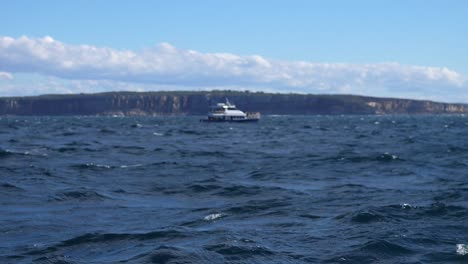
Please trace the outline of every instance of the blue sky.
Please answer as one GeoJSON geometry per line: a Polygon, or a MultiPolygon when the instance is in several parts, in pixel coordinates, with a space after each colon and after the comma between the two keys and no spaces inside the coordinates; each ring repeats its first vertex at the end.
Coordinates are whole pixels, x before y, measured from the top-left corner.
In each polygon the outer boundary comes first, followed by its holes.
{"type": "Polygon", "coordinates": [[[144,1],[29,1],[15,0],[2,3],[0,22],[0,36],[4,38],[0,51],[0,95],[25,95],[53,92],[97,92],[115,88],[127,90],[194,89],[226,88],[311,93],[352,93],[377,96],[387,96],[468,102],[468,59],[468,1],[440,0],[344,1],[331,0],[325,1],[144,1]],[[94,47],[104,53],[115,52],[114,56],[125,56],[122,52],[131,52],[142,61],[137,67],[130,59],[111,59],[101,53],[92,55],[107,62],[97,70],[89,50],[75,51],[84,45],[94,47]],[[57,44],[64,45],[68,51],[57,57],[57,44]],[[59,60],[70,61],[65,70],[59,60]],[[153,59],[144,62],[144,55],[153,59]],[[39,55],[47,50],[49,55],[39,55]],[[180,64],[170,64],[175,60],[180,64]]]}

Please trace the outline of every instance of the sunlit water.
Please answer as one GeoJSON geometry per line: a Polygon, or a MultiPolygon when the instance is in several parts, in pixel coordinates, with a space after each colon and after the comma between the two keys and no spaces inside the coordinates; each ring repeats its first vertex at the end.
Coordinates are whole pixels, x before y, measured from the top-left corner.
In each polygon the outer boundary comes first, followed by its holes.
{"type": "Polygon", "coordinates": [[[4,117],[0,120],[0,263],[292,263],[467,263],[468,225],[468,117],[458,116],[269,116],[254,124],[199,123],[199,117],[133,118],[87,117],[4,117]]]}

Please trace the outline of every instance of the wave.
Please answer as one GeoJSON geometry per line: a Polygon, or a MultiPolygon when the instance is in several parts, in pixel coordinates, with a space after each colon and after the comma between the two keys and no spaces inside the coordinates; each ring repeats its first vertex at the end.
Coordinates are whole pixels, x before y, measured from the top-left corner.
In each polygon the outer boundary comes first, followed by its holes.
{"type": "Polygon", "coordinates": [[[92,244],[105,244],[113,242],[127,242],[131,240],[142,241],[152,240],[165,241],[170,241],[188,237],[189,233],[173,229],[166,229],[164,230],[160,230],[144,233],[89,233],[68,239],[51,246],[46,247],[42,249],[33,250],[27,253],[29,255],[40,255],[47,254],[58,251],[64,248],[74,247],[78,247],[84,245],[88,248],[92,244]]]}
{"type": "Polygon", "coordinates": [[[385,217],[382,215],[376,212],[372,211],[361,211],[363,212],[358,212],[352,215],[351,220],[352,222],[361,223],[368,223],[380,221],[383,221],[385,217]]]}
{"type": "Polygon", "coordinates": [[[264,247],[257,245],[248,246],[240,245],[233,245],[224,243],[223,244],[207,245],[203,248],[209,251],[213,251],[217,253],[228,257],[243,258],[247,258],[252,257],[256,255],[265,256],[274,255],[274,252],[264,247]]]}
{"type": "Polygon", "coordinates": [[[354,223],[363,224],[386,221],[398,221],[419,220],[423,218],[431,218],[444,216],[454,218],[461,218],[468,217],[468,208],[462,207],[463,206],[448,205],[439,202],[426,206],[416,206],[405,203],[401,204],[396,204],[378,207],[371,207],[354,212],[338,215],[335,219],[345,219],[354,223]]]}
{"type": "Polygon", "coordinates": [[[0,188],[13,191],[23,190],[23,189],[15,185],[8,183],[5,182],[0,184],[0,188]]]}
{"type": "Polygon", "coordinates": [[[145,150],[145,147],[139,146],[125,146],[117,145],[113,145],[112,148],[116,149],[133,150],[145,150]]]}
{"type": "Polygon", "coordinates": [[[381,191],[381,189],[371,187],[361,184],[347,183],[349,184],[341,184],[332,186],[328,189],[334,192],[341,193],[365,193],[381,191]]]}
{"type": "Polygon", "coordinates": [[[247,177],[254,179],[265,179],[270,177],[272,173],[264,170],[262,169],[257,169],[259,170],[254,170],[247,173],[247,177]]]}
{"type": "Polygon", "coordinates": [[[149,250],[148,252],[142,253],[127,260],[122,262],[139,263],[154,263],[161,264],[178,263],[182,264],[195,263],[205,264],[214,263],[224,263],[223,258],[216,254],[210,254],[210,252],[190,252],[186,247],[164,246],[166,245],[149,250]]]}
{"type": "Polygon", "coordinates": [[[116,241],[141,240],[139,241],[150,240],[171,240],[188,237],[186,233],[172,229],[166,230],[161,230],[144,233],[90,233],[66,240],[60,243],[57,247],[66,247],[75,246],[83,244],[100,243],[104,243],[116,241]]]}
{"type": "Polygon", "coordinates": [[[457,263],[455,264],[462,263],[468,263],[468,255],[463,255],[455,253],[451,252],[432,252],[424,255],[421,259],[427,263],[457,263]]]}
{"type": "Polygon", "coordinates": [[[407,247],[400,245],[395,242],[391,242],[386,240],[373,240],[360,247],[359,250],[364,252],[377,254],[380,256],[393,256],[413,253],[414,251],[410,249],[407,247]]]}
{"type": "Polygon", "coordinates": [[[313,220],[322,218],[323,216],[312,214],[306,213],[304,214],[300,214],[297,216],[304,218],[311,219],[313,220]]]}
{"type": "Polygon", "coordinates": [[[345,155],[337,157],[338,160],[342,160],[349,161],[353,163],[378,162],[384,162],[401,161],[405,161],[398,156],[397,155],[386,152],[385,153],[366,156],[345,155]]]}
{"type": "Polygon", "coordinates": [[[205,135],[205,132],[204,131],[196,130],[185,129],[181,129],[177,131],[182,134],[193,135],[205,135]]]}
{"type": "Polygon", "coordinates": [[[83,262],[78,262],[74,260],[73,259],[73,258],[69,256],[53,255],[51,256],[46,256],[38,258],[34,260],[34,263],[41,264],[76,264],[80,263],[81,264],[83,262]]]}
{"type": "Polygon", "coordinates": [[[427,216],[431,217],[438,216],[447,216],[459,218],[467,217],[468,215],[468,209],[464,207],[460,206],[451,205],[447,205],[443,203],[439,202],[432,204],[428,207],[424,208],[420,208],[423,209],[419,214],[421,216],[427,216]]]}
{"type": "Polygon", "coordinates": [[[86,142],[78,141],[73,141],[69,143],[64,144],[67,146],[90,146],[92,145],[86,142]]]}
{"type": "Polygon", "coordinates": [[[183,157],[188,157],[186,158],[193,157],[210,157],[224,159],[228,159],[230,154],[224,151],[190,151],[183,149],[182,149],[177,152],[183,157]]]}
{"type": "Polygon", "coordinates": [[[141,164],[123,165],[117,165],[119,166],[113,165],[100,164],[90,163],[79,163],[81,164],[76,164],[70,165],[71,168],[79,170],[100,170],[119,169],[133,168],[138,167],[145,166],[145,164],[141,164]]]}
{"type": "Polygon", "coordinates": [[[355,249],[351,251],[344,255],[333,257],[325,261],[325,263],[351,263],[360,264],[383,263],[387,263],[387,261],[391,259],[392,261],[388,263],[400,263],[405,262],[409,256],[416,254],[416,252],[410,248],[406,246],[401,245],[395,241],[391,241],[383,239],[373,239],[359,246],[355,249]]]}
{"type": "Polygon", "coordinates": [[[82,189],[72,190],[62,191],[55,195],[53,199],[56,201],[71,201],[75,200],[82,201],[98,201],[107,199],[111,199],[108,197],[95,191],[87,189],[81,188],[82,189]]]}
{"type": "Polygon", "coordinates": [[[79,134],[80,133],[69,131],[67,131],[62,133],[59,135],[68,137],[71,136],[75,136],[79,134]]]}
{"type": "Polygon", "coordinates": [[[117,166],[108,165],[91,163],[83,163],[79,164],[75,164],[70,166],[72,168],[80,170],[89,169],[95,170],[110,169],[117,168],[117,166]]]}
{"type": "Polygon", "coordinates": [[[215,213],[208,215],[203,218],[203,220],[207,221],[211,221],[219,219],[226,216],[225,214],[219,213],[215,213]]]}
{"type": "Polygon", "coordinates": [[[290,206],[291,204],[284,199],[271,199],[267,200],[252,200],[244,203],[247,205],[244,205],[234,206],[227,209],[228,214],[239,214],[237,215],[244,214],[249,215],[249,216],[254,213],[263,213],[271,211],[273,211],[277,208],[286,207],[290,206]]]}
{"type": "Polygon", "coordinates": [[[206,185],[200,184],[193,184],[188,187],[188,188],[191,192],[200,193],[209,192],[221,189],[222,187],[218,185],[214,184],[204,184],[206,185]]]}
{"type": "Polygon", "coordinates": [[[78,151],[78,149],[73,147],[59,147],[61,148],[57,148],[56,151],[63,153],[64,152],[74,152],[78,151]]]}
{"type": "Polygon", "coordinates": [[[262,192],[263,188],[256,186],[250,186],[237,185],[233,186],[225,187],[219,192],[215,193],[215,195],[223,196],[226,197],[247,196],[254,196],[259,195],[261,191],[262,192]]]}
{"type": "Polygon", "coordinates": [[[43,157],[47,157],[48,156],[47,154],[42,152],[44,150],[42,149],[35,149],[24,151],[16,151],[5,149],[0,148],[0,159],[5,158],[25,156],[43,157]]]}
{"type": "Polygon", "coordinates": [[[13,155],[15,154],[11,152],[11,151],[3,149],[0,148],[0,158],[8,157],[12,155],[13,155]]]}
{"type": "Polygon", "coordinates": [[[19,152],[6,149],[1,149],[0,147],[0,158],[6,158],[14,156],[24,156],[31,155],[31,153],[27,151],[23,152],[19,152]]]}
{"type": "Polygon", "coordinates": [[[107,128],[101,128],[99,131],[100,133],[105,134],[117,134],[117,131],[107,128]]]}
{"type": "Polygon", "coordinates": [[[383,163],[398,162],[402,162],[407,161],[398,155],[387,152],[381,153],[370,153],[364,156],[362,153],[358,153],[351,151],[342,151],[333,155],[327,156],[321,156],[314,154],[308,154],[304,156],[309,160],[307,161],[315,162],[319,162],[320,164],[335,163],[352,163],[350,164],[356,163],[358,164],[363,163],[383,163]]]}
{"type": "Polygon", "coordinates": [[[467,255],[468,255],[468,245],[462,244],[456,244],[456,252],[457,254],[462,256],[467,255]]]}

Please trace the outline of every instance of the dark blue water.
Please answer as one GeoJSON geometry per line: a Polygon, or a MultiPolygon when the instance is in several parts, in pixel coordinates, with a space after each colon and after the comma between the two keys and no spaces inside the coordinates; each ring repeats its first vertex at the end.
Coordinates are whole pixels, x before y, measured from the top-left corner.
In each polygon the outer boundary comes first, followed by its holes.
{"type": "Polygon", "coordinates": [[[270,116],[262,119],[258,124],[200,123],[198,117],[136,118],[83,117],[0,118],[0,263],[437,263],[468,263],[468,116],[270,116]]]}

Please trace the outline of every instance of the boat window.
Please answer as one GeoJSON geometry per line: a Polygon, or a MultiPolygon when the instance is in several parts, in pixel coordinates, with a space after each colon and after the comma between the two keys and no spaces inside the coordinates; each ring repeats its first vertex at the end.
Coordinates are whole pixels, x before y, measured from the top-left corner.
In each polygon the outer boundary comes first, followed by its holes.
{"type": "Polygon", "coordinates": [[[213,108],[212,111],[215,112],[224,112],[224,109],[222,108],[213,108]]]}

